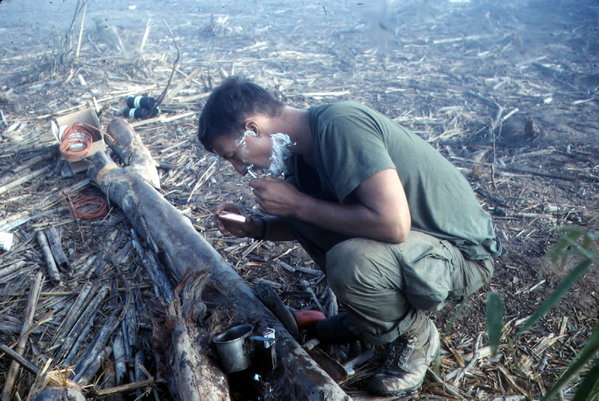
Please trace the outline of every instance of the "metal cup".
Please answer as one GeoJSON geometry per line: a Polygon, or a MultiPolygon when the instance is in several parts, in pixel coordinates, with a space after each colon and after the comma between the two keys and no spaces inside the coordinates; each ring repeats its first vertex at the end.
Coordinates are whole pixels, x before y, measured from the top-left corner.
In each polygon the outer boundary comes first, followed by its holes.
{"type": "Polygon", "coordinates": [[[249,356],[250,350],[248,345],[246,339],[252,335],[254,327],[249,324],[243,324],[231,328],[215,337],[213,341],[216,345],[224,370],[228,373],[233,373],[247,369],[250,365],[250,360],[249,356]]]}
{"type": "Polygon", "coordinates": [[[272,370],[276,367],[275,342],[275,334],[274,329],[267,328],[263,336],[252,336],[254,328],[251,324],[242,324],[235,326],[216,336],[213,340],[215,344],[225,372],[230,373],[238,372],[247,369],[251,366],[251,359],[257,343],[262,344],[261,349],[268,350],[269,362],[272,370]]]}

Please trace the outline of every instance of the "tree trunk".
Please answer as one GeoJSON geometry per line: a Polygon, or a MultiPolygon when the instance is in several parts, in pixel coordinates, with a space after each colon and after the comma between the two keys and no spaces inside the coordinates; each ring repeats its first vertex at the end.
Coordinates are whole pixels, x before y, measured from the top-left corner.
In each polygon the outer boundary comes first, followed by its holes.
{"type": "Polygon", "coordinates": [[[96,182],[112,201],[121,207],[136,231],[152,248],[154,252],[160,255],[171,275],[179,283],[186,274],[208,270],[210,274],[210,279],[235,309],[236,314],[246,322],[261,322],[258,328],[271,327],[276,330],[276,348],[279,365],[265,380],[272,378],[277,382],[270,381],[277,399],[300,400],[346,400],[350,399],[331,377],[309,356],[275,317],[256,297],[252,291],[236,272],[224,261],[220,255],[193,227],[190,221],[185,217],[149,184],[128,168],[118,168],[103,151],[92,156],[94,165],[89,173],[92,179],[96,182]]]}

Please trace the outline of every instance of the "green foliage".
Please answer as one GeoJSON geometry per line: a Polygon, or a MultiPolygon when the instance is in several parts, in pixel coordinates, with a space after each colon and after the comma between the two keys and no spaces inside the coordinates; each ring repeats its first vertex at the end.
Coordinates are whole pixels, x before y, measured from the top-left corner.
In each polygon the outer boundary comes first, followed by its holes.
{"type": "Polygon", "coordinates": [[[594,366],[588,371],[584,380],[579,386],[577,391],[572,401],[589,401],[595,399],[599,394],[599,363],[594,366]]]}
{"type": "Polygon", "coordinates": [[[556,288],[543,303],[525,322],[520,329],[516,336],[516,339],[528,330],[549,312],[570,289],[575,282],[584,274],[592,263],[592,261],[587,259],[580,262],[556,288]]]}
{"type": "MultiPolygon", "coordinates": [[[[560,262],[562,266],[573,257],[580,260],[577,264],[535,312],[524,323],[512,341],[515,341],[548,313],[593,264],[597,263],[598,252],[592,248],[598,243],[597,237],[580,227],[568,227],[560,229],[564,233],[557,244],[552,258],[554,263],[560,262]]],[[[599,323],[598,323],[586,344],[576,357],[571,361],[568,367],[553,386],[545,395],[542,400],[550,400],[577,374],[599,354],[599,323]]],[[[500,297],[494,293],[489,293],[487,300],[487,321],[490,344],[495,355],[500,342],[503,323],[503,308],[500,297]]],[[[573,401],[589,401],[596,400],[599,395],[599,363],[596,363],[587,373],[584,380],[579,385],[573,401]]]]}
{"type": "Polygon", "coordinates": [[[500,343],[503,326],[503,305],[500,296],[494,292],[490,292],[487,297],[487,324],[491,349],[494,356],[497,354],[498,348],[500,343]]]}

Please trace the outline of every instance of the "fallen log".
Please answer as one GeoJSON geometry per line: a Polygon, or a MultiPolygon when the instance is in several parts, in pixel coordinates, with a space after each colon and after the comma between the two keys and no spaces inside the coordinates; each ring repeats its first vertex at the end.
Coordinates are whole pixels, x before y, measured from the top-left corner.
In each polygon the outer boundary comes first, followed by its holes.
{"type": "MultiPolygon", "coordinates": [[[[187,273],[208,270],[210,274],[210,280],[216,284],[240,318],[247,322],[260,322],[261,327],[255,327],[258,331],[270,326],[276,330],[276,349],[280,366],[270,375],[278,378],[272,387],[278,399],[301,400],[346,400],[350,399],[331,377],[306,353],[277,319],[258,299],[237,273],[224,261],[220,255],[194,228],[190,220],[186,218],[149,184],[136,174],[124,168],[119,168],[103,151],[93,155],[89,174],[111,201],[120,206],[138,234],[149,244],[154,252],[160,255],[171,276],[179,283],[187,273]]],[[[219,383],[209,383],[217,388],[219,383]]],[[[204,386],[209,384],[203,379],[204,386]]]]}
{"type": "Polygon", "coordinates": [[[139,135],[133,129],[129,123],[122,119],[115,119],[109,123],[107,130],[109,135],[115,142],[109,142],[108,145],[121,159],[126,164],[136,171],[139,175],[147,180],[154,187],[160,189],[160,180],[156,168],[159,164],[155,161],[149,151],[144,145],[139,135]]]}
{"type": "Polygon", "coordinates": [[[157,358],[158,369],[167,377],[172,394],[177,401],[230,401],[229,386],[226,376],[209,358],[207,349],[199,340],[204,336],[201,327],[206,316],[207,310],[205,303],[201,299],[204,287],[209,277],[209,270],[195,272],[185,277],[174,292],[173,299],[164,312],[164,319],[160,316],[159,323],[155,320],[152,341],[157,358]]]}

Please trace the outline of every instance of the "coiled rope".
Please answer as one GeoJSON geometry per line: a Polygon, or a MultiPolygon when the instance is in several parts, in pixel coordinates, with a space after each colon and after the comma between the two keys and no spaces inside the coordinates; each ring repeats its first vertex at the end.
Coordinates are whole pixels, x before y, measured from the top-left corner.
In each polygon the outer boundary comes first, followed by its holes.
{"type": "Polygon", "coordinates": [[[70,212],[78,218],[85,218],[89,219],[98,217],[104,214],[107,210],[107,202],[101,196],[89,196],[77,191],[63,191],[62,194],[64,200],[70,212]]]}
{"type": "Polygon", "coordinates": [[[88,123],[75,123],[66,127],[62,135],[61,142],[59,148],[61,155],[66,161],[73,162],[80,160],[88,155],[93,142],[93,135],[91,129],[97,129],[88,123]]]}

